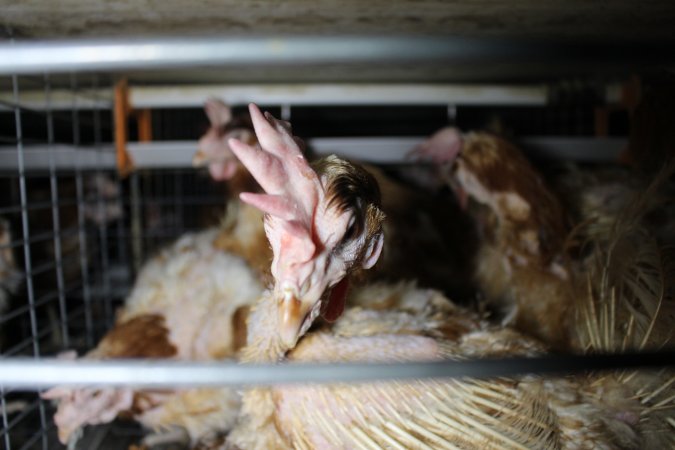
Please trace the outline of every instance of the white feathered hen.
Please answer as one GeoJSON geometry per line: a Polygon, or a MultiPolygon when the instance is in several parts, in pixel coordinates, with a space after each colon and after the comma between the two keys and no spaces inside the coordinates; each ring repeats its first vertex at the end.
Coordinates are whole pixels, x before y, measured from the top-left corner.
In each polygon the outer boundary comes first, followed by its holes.
{"type": "MultiPolygon", "coordinates": [[[[258,299],[263,289],[264,274],[255,268],[269,263],[268,251],[264,242],[260,215],[251,208],[242,206],[230,209],[232,216],[221,227],[184,236],[157,255],[144,266],[123,308],[119,311],[115,325],[94,349],[83,356],[88,359],[130,358],[162,358],[197,361],[233,358],[245,342],[246,333],[245,322],[249,306],[258,299]],[[252,213],[258,220],[249,220],[252,213]]],[[[239,408],[239,394],[232,389],[200,389],[152,391],[123,388],[112,389],[73,389],[56,387],[44,393],[43,397],[58,400],[58,408],[54,417],[62,443],[76,441],[81,428],[87,425],[110,422],[120,414],[132,417],[148,428],[158,430],[181,430],[185,440],[193,443],[226,430],[231,426],[239,408]]]]}
{"type": "MultiPolygon", "coordinates": [[[[667,448],[672,441],[672,419],[663,410],[673,407],[672,379],[639,387],[618,375],[593,374],[585,376],[547,380],[532,376],[488,381],[452,380],[384,382],[368,384],[350,384],[291,386],[251,389],[245,392],[242,412],[237,426],[228,437],[224,448],[248,449],[445,448],[451,449],[558,448],[570,449],[667,448]]],[[[290,339],[284,334],[287,316],[283,313],[287,299],[273,291],[264,295],[249,315],[247,346],[241,351],[241,360],[248,362],[373,362],[459,359],[470,357],[537,355],[546,351],[538,342],[506,327],[490,325],[472,313],[455,306],[436,292],[416,290],[375,286],[356,295],[363,307],[347,309],[335,323],[310,331],[318,315],[306,314],[298,332],[290,339]]],[[[591,316],[566,322],[566,334],[583,336],[586,329],[591,341],[599,336],[619,336],[607,326],[613,319],[598,321],[591,316]]],[[[613,304],[590,295],[582,302],[590,312],[597,309],[635,315],[629,303],[613,304]]],[[[651,306],[646,329],[639,340],[646,341],[663,318],[662,309],[651,306]]],[[[263,166],[272,157],[262,152],[248,154],[263,166]]],[[[277,252],[283,248],[273,244],[275,260],[282,261],[277,252]]],[[[633,339],[632,331],[624,329],[623,338],[633,339]]],[[[274,208],[259,202],[267,211],[274,208]]],[[[267,232],[271,241],[278,235],[267,232]]],[[[282,284],[277,272],[276,285],[282,284]]],[[[272,144],[290,145],[285,141],[272,144]]],[[[625,375],[629,379],[639,375],[625,375]]]]}

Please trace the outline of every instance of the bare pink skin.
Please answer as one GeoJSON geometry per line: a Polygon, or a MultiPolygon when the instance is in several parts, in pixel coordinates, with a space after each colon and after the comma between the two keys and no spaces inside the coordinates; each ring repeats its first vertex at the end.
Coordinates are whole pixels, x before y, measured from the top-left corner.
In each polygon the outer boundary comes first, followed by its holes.
{"type": "Polygon", "coordinates": [[[437,165],[452,164],[460,153],[462,148],[462,137],[460,131],[454,127],[445,127],[435,133],[426,140],[414,148],[411,154],[416,159],[422,161],[431,162],[437,165]]]}
{"type": "MultiPolygon", "coordinates": [[[[122,411],[129,410],[133,403],[133,390],[128,388],[97,389],[93,388],[84,389],[59,387],[55,387],[42,393],[41,397],[45,399],[63,401],[63,407],[60,407],[54,417],[54,421],[58,428],[59,439],[63,444],[67,444],[75,432],[85,425],[90,424],[109,423],[122,411]]],[[[58,355],[58,359],[75,360],[77,356],[75,351],[68,351],[58,355]]]]}
{"type": "MultiPolygon", "coordinates": [[[[336,252],[334,250],[341,242],[354,218],[352,213],[343,213],[334,207],[329,207],[322,181],[309,165],[302,153],[302,141],[292,135],[290,124],[276,119],[268,113],[263,115],[255,104],[250,104],[249,109],[258,140],[261,148],[249,146],[236,139],[230,139],[229,144],[234,153],[250,172],[264,190],[264,194],[240,193],[241,200],[266,212],[265,230],[273,251],[271,271],[275,281],[274,295],[280,304],[300,301],[295,310],[308,319],[303,322],[300,329],[282,328],[281,332],[285,342],[292,347],[299,336],[305,331],[320,312],[322,294],[344,278],[358,253],[357,249],[366,244],[364,235],[336,252]]],[[[369,252],[363,264],[363,268],[369,268],[377,261],[382,247],[380,239],[369,252]]]]}
{"type": "Polygon", "coordinates": [[[466,193],[450,175],[451,169],[461,152],[463,144],[463,139],[460,131],[454,127],[446,127],[441,129],[413,149],[408,156],[418,161],[431,163],[436,166],[435,176],[438,185],[449,184],[455,193],[461,208],[466,209],[468,202],[468,197],[466,193]]]}
{"type": "Polygon", "coordinates": [[[209,99],[205,104],[205,111],[209,119],[211,126],[205,135],[200,138],[198,145],[198,150],[193,159],[193,165],[199,166],[206,163],[210,174],[213,179],[218,181],[231,179],[237,173],[239,163],[229,147],[228,140],[234,138],[244,141],[250,141],[253,136],[249,129],[241,128],[236,128],[225,133],[222,132],[222,128],[233,120],[230,107],[218,99],[209,99]]]}
{"type": "Polygon", "coordinates": [[[107,423],[115,419],[120,412],[130,410],[133,404],[134,392],[131,388],[114,388],[106,389],[90,388],[86,389],[80,388],[67,388],[55,387],[42,394],[42,398],[62,401],[64,406],[60,407],[54,417],[54,421],[58,428],[59,439],[63,444],[67,444],[74,432],[81,429],[84,425],[107,423]]]}

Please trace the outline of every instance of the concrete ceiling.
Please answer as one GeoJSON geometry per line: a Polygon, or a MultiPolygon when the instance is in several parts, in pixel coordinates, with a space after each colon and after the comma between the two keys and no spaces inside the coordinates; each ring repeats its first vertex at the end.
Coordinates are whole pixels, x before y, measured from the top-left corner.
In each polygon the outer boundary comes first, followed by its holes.
{"type": "MultiPolygon", "coordinates": [[[[639,42],[647,46],[665,44],[675,49],[675,1],[513,0],[508,2],[492,0],[461,1],[407,0],[403,1],[363,0],[330,1],[320,0],[271,1],[267,0],[136,0],[118,1],[96,0],[0,0],[1,35],[22,40],[57,39],[211,36],[319,35],[324,36],[355,35],[371,36],[388,35],[447,35],[507,42],[511,40],[581,42],[614,47],[639,42]]],[[[306,65],[302,67],[196,67],[189,70],[135,71],[126,73],[137,83],[284,82],[391,82],[522,81],[561,79],[565,77],[599,77],[622,78],[636,70],[628,64],[612,65],[595,63],[591,57],[576,65],[547,56],[546,61],[509,62],[486,59],[469,63],[378,66],[374,64],[306,65]]],[[[633,52],[640,53],[639,47],[632,46],[633,52]]]]}
{"type": "Polygon", "coordinates": [[[118,1],[96,0],[0,0],[0,17],[6,31],[18,37],[42,38],[71,37],[244,34],[448,34],[475,37],[505,37],[597,40],[604,41],[645,40],[674,40],[675,2],[667,0],[625,1],[569,0],[565,1],[527,0],[498,1],[494,0],[461,1],[415,0],[394,1],[380,0],[289,0],[283,1],[257,0],[136,0],[118,1]]]}

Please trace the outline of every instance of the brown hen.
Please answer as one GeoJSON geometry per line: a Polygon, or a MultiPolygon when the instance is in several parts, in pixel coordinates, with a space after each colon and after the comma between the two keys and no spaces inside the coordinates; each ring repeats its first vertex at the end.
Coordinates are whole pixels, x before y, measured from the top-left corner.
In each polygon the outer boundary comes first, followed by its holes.
{"type": "Polygon", "coordinates": [[[474,218],[482,240],[474,261],[474,277],[486,300],[500,311],[506,324],[512,324],[556,347],[565,348],[569,343],[569,312],[575,293],[573,275],[565,254],[565,244],[569,229],[566,215],[559,200],[548,187],[540,175],[517,148],[499,137],[484,133],[470,133],[462,136],[454,129],[443,129],[415,150],[420,158],[431,160],[440,165],[447,181],[474,218]]]}

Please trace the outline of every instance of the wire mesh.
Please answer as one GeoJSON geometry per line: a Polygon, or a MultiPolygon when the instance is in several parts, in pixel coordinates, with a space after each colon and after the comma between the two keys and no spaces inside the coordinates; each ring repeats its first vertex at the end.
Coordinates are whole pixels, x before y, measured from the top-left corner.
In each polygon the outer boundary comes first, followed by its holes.
{"type": "MultiPolygon", "coordinates": [[[[63,108],[64,85],[59,85],[60,103],[57,109],[52,104],[54,88],[50,75],[38,76],[11,76],[0,80],[0,86],[10,86],[11,100],[0,103],[0,152],[16,161],[11,167],[0,167],[0,278],[0,354],[2,358],[24,357],[43,358],[71,349],[81,354],[92,348],[114,321],[115,311],[127,294],[135,271],[157,250],[186,231],[200,229],[218,222],[224,210],[224,193],[206,176],[189,169],[140,171],[123,180],[104,164],[82,167],[75,161],[68,168],[56,163],[55,148],[67,148],[95,153],[96,161],[103,161],[106,152],[113,152],[111,101],[105,104],[99,93],[110,87],[105,77],[73,75],[69,78],[70,108],[63,108]],[[25,152],[38,148],[45,153],[39,156],[47,161],[39,170],[24,164],[25,152]],[[44,104],[27,106],[20,95],[26,89],[43,91],[44,104]]],[[[53,420],[54,407],[36,394],[0,387],[0,447],[10,450],[60,448],[53,420]]],[[[103,442],[113,441],[117,443],[113,448],[125,448],[139,437],[139,427],[115,424],[88,431],[77,448],[102,448],[103,442]]]]}
{"type": "MultiPolygon", "coordinates": [[[[81,169],[75,162],[70,170],[56,169],[53,147],[66,145],[76,149],[85,143],[91,151],[103,153],[103,143],[111,141],[110,111],[99,108],[99,102],[84,102],[99,86],[98,76],[71,76],[72,107],[56,109],[51,104],[52,84],[49,76],[15,76],[1,80],[2,86],[10,86],[10,101],[3,101],[0,113],[0,151],[6,156],[15,155],[17,169],[0,168],[0,271],[0,354],[4,357],[50,357],[70,348],[80,352],[89,349],[112,321],[114,302],[123,297],[123,288],[112,294],[110,273],[119,273],[109,269],[122,265],[124,253],[117,250],[110,254],[108,247],[120,247],[117,230],[124,227],[118,177],[110,171],[81,169]],[[24,164],[24,153],[36,146],[46,150],[41,157],[48,161],[48,169],[36,171],[24,164]],[[20,94],[27,89],[44,91],[44,105],[27,107],[20,94]],[[87,109],[79,108],[81,101],[94,107],[87,109]]],[[[0,395],[2,422],[0,441],[6,449],[49,449],[58,447],[52,417],[53,407],[36,394],[2,389],[0,395]]]]}

